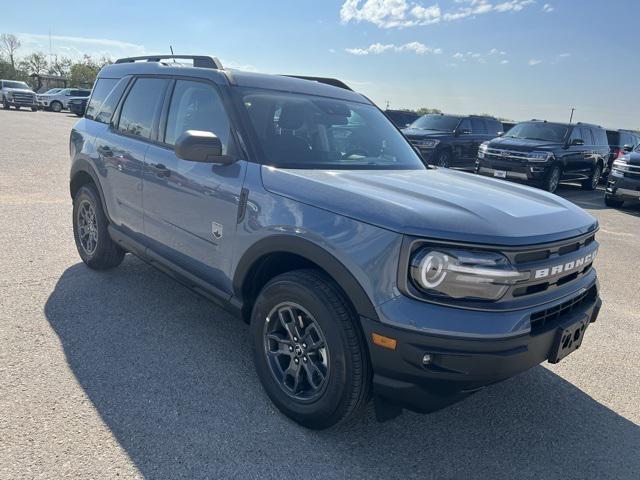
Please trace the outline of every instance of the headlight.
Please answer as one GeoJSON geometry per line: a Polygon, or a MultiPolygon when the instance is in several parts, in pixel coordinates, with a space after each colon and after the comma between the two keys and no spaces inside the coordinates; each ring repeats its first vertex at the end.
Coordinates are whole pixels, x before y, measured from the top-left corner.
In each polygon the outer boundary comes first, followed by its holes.
{"type": "Polygon", "coordinates": [[[499,253],[453,249],[425,247],[414,254],[411,260],[410,275],[413,285],[424,293],[434,297],[456,299],[469,299],[495,301],[503,297],[509,287],[520,281],[529,279],[529,275],[518,271],[511,265],[507,258],[499,253]]]}
{"type": "Polygon", "coordinates": [[[441,142],[438,140],[431,139],[427,140],[415,140],[412,142],[416,147],[421,148],[434,148],[441,142]]]}
{"type": "Polygon", "coordinates": [[[532,162],[545,162],[552,158],[553,154],[549,152],[537,151],[536,151],[529,153],[527,156],[527,160],[531,161],[532,162]]]}
{"type": "Polygon", "coordinates": [[[617,177],[624,177],[624,172],[628,172],[628,162],[629,156],[624,156],[619,158],[614,161],[612,166],[611,175],[617,177]]]}
{"type": "Polygon", "coordinates": [[[489,142],[483,142],[479,147],[477,157],[478,155],[478,158],[482,159],[485,157],[486,151],[487,151],[489,142]]]}

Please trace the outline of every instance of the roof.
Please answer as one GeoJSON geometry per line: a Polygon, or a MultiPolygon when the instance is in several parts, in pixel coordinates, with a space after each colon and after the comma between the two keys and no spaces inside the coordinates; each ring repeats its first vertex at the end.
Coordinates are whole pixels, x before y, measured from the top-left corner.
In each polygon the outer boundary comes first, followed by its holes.
{"type": "MultiPolygon", "coordinates": [[[[528,122],[548,123],[556,125],[560,125],[570,127],[580,126],[584,126],[598,128],[602,128],[600,125],[583,122],[572,123],[562,122],[551,121],[536,119],[533,119],[528,122]]],[[[525,122],[521,122],[519,123],[523,123],[525,122]]]]}
{"type": "MultiPolygon", "coordinates": [[[[122,59],[111,65],[105,66],[99,73],[98,78],[120,78],[127,75],[145,74],[150,75],[166,75],[202,78],[212,81],[217,84],[250,88],[258,88],[297,93],[323,96],[362,103],[371,103],[366,97],[353,91],[319,82],[321,78],[315,80],[296,78],[289,76],[267,74],[241,71],[232,69],[216,68],[209,67],[205,68],[178,63],[166,58],[151,57],[147,57],[131,59],[122,59]],[[138,61],[147,58],[147,61],[138,61]]],[[[185,58],[176,55],[175,58],[185,58]]]]}

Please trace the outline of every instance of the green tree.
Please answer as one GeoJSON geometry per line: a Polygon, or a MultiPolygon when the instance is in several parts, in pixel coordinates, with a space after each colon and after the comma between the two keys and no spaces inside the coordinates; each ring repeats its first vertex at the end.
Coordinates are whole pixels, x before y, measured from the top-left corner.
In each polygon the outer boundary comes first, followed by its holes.
{"type": "Polygon", "coordinates": [[[92,86],[101,67],[88,55],[84,55],[83,60],[70,66],[70,82],[72,87],[90,87],[92,86]]]}
{"type": "Polygon", "coordinates": [[[49,66],[48,73],[54,75],[62,77],[66,77],[70,75],[70,69],[73,63],[73,61],[69,58],[63,56],[59,58],[56,54],[53,58],[49,66]]]}
{"type": "Polygon", "coordinates": [[[21,47],[21,43],[15,35],[11,34],[0,34],[0,54],[7,58],[12,70],[14,78],[17,74],[16,63],[16,54],[17,50],[21,47]]]}
{"type": "Polygon", "coordinates": [[[416,110],[415,113],[419,115],[434,114],[441,114],[442,112],[440,109],[434,108],[423,107],[416,110]]]}

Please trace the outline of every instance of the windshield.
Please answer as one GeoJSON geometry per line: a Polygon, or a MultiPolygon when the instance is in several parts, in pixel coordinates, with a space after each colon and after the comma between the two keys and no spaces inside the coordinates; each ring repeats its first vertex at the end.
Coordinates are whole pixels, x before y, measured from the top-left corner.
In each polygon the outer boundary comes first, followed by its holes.
{"type": "Polygon", "coordinates": [[[440,115],[425,115],[413,122],[410,126],[410,128],[448,132],[453,132],[460,121],[459,117],[440,115]]]}
{"type": "Polygon", "coordinates": [[[6,88],[21,89],[29,89],[30,91],[30,88],[27,84],[23,82],[11,81],[4,81],[2,85],[6,88]]]}
{"type": "Polygon", "coordinates": [[[540,122],[524,122],[516,125],[510,129],[506,137],[545,141],[557,143],[563,143],[567,137],[570,127],[565,125],[540,122]]]}
{"type": "Polygon", "coordinates": [[[424,165],[414,150],[386,117],[375,106],[329,98],[265,90],[246,90],[241,91],[241,99],[249,117],[267,164],[285,168],[330,169],[425,169],[424,165]]]}
{"type": "Polygon", "coordinates": [[[59,92],[63,89],[59,88],[53,88],[55,89],[51,89],[43,93],[46,94],[54,94],[59,92]]]}

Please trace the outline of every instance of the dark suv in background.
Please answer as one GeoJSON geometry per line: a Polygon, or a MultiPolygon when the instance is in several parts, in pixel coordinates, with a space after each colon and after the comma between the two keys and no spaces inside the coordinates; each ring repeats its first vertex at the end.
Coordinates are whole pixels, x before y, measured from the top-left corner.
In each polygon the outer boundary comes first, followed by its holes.
{"type": "Polygon", "coordinates": [[[604,129],[598,126],[584,123],[570,124],[534,120],[517,124],[504,136],[482,144],[479,149],[476,169],[477,173],[497,178],[518,180],[539,186],[550,192],[555,192],[561,181],[581,181],[583,189],[594,190],[597,186],[609,152],[607,137],[604,129]]]}
{"type": "Polygon", "coordinates": [[[640,199],[640,146],[633,151],[628,152],[616,159],[612,165],[612,169],[607,181],[605,196],[605,205],[612,207],[621,207],[625,201],[636,201],[640,199]]]}
{"type": "Polygon", "coordinates": [[[419,150],[424,160],[433,165],[466,169],[473,169],[476,161],[478,147],[484,142],[498,136],[503,130],[502,124],[496,118],[484,116],[463,116],[440,114],[429,114],[419,118],[408,127],[402,131],[411,144],[419,150]]]}
{"type": "Polygon", "coordinates": [[[411,111],[405,110],[391,110],[387,109],[384,112],[387,117],[395,125],[399,128],[404,128],[408,126],[421,116],[416,113],[411,111]]]}
{"type": "Polygon", "coordinates": [[[610,173],[614,161],[629,152],[636,149],[640,144],[640,132],[628,130],[607,130],[606,132],[610,150],[608,158],[603,174],[603,178],[606,179],[610,173]]]}

